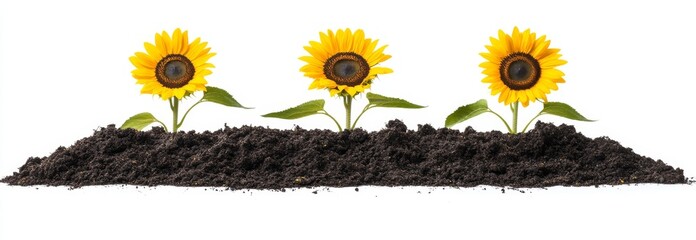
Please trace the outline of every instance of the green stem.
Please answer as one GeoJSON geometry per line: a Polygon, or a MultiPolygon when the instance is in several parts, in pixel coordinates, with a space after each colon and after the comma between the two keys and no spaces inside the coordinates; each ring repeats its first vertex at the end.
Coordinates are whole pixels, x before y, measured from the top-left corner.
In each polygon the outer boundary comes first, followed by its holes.
{"type": "Polygon", "coordinates": [[[331,118],[337,126],[339,130],[339,132],[342,132],[343,130],[341,126],[335,118],[327,112],[323,110],[320,113],[325,115],[331,118]]]}
{"type": "Polygon", "coordinates": [[[178,98],[174,97],[170,98],[173,99],[173,105],[170,101],[170,106],[172,110],[173,114],[173,131],[171,132],[175,133],[177,132],[179,127],[178,120],[178,114],[179,102],[178,98]]]}
{"type": "Polygon", "coordinates": [[[512,132],[512,130],[509,125],[507,121],[501,116],[495,112],[490,109],[488,109],[488,111],[494,114],[502,121],[503,121],[503,122],[508,130],[508,132],[512,132]]]}
{"type": "Polygon", "coordinates": [[[348,95],[342,95],[342,96],[344,100],[344,105],[346,112],[346,123],[345,128],[346,130],[350,130],[352,129],[351,124],[351,113],[352,97],[348,95]]]}
{"type": "Polygon", "coordinates": [[[532,122],[540,116],[542,115],[542,112],[541,112],[538,114],[528,122],[522,131],[522,133],[524,133],[532,122]]]}
{"type": "Polygon", "coordinates": [[[357,127],[357,123],[358,121],[365,112],[375,106],[373,105],[367,104],[369,105],[366,105],[362,111],[358,116],[355,121],[354,121],[352,126],[355,128],[356,125],[357,127]]]}
{"type": "Polygon", "coordinates": [[[511,133],[513,134],[517,134],[518,116],[519,102],[517,101],[515,101],[513,105],[511,105],[512,112],[513,114],[512,129],[511,133]]]}

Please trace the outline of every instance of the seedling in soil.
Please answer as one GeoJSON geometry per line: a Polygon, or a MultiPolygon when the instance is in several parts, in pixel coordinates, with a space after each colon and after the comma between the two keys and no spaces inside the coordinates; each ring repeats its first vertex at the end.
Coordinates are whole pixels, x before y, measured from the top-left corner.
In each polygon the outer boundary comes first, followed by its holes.
{"type": "MultiPolygon", "coordinates": [[[[226,91],[220,88],[208,86],[205,77],[211,74],[214,65],[207,61],[216,54],[210,52],[210,48],[206,48],[208,42],[201,42],[200,37],[189,43],[187,30],[182,33],[180,29],[176,29],[171,36],[165,31],[155,35],[155,44],[147,42],[144,45],[147,52],[136,52],[129,60],[137,68],[131,72],[138,84],[144,84],[140,93],[157,95],[163,100],[168,101],[173,114],[172,132],[177,132],[192,109],[202,102],[212,102],[231,107],[246,108],[238,102],[226,91]],[[204,92],[203,97],[188,108],[180,120],[178,115],[180,100],[190,97],[197,91],[204,92]]],[[[166,125],[148,112],[142,112],[131,117],[122,124],[121,129],[132,128],[140,130],[155,122],[161,124],[165,130],[169,131],[166,125]]]]}
{"type": "Polygon", "coordinates": [[[459,108],[447,117],[445,123],[446,127],[450,127],[486,112],[493,113],[504,123],[509,132],[513,134],[526,131],[532,121],[544,114],[550,114],[580,121],[593,121],[586,118],[569,105],[561,102],[548,102],[546,96],[552,90],[558,90],[557,83],[564,83],[564,73],[555,68],[568,62],[560,59],[559,49],[549,48],[550,40],[546,40],[546,35],[536,38],[536,34],[528,29],[521,33],[516,26],[511,36],[499,30],[498,39],[490,37],[491,44],[485,47],[490,51],[479,54],[487,60],[478,66],[484,68],[483,72],[486,76],[481,82],[490,83],[491,95],[499,95],[498,102],[509,105],[513,116],[511,125],[499,114],[489,108],[484,98],[476,102],[459,108]],[[544,106],[542,110],[526,124],[522,130],[518,132],[518,115],[520,102],[525,107],[538,100],[543,100],[544,106]]]}
{"type": "MultiPolygon", "coordinates": [[[[386,74],[394,72],[389,68],[375,66],[392,57],[383,53],[387,45],[377,48],[378,40],[373,40],[369,38],[365,38],[363,30],[359,29],[353,32],[349,29],[340,29],[335,33],[329,29],[326,33],[320,32],[320,42],[310,41],[310,45],[304,47],[311,56],[303,56],[298,59],[308,63],[299,70],[315,80],[310,84],[309,89],[327,89],[332,97],[337,96],[342,99],[346,113],[344,128],[348,130],[354,129],[359,119],[367,110],[377,107],[404,108],[423,108],[424,106],[417,105],[402,99],[394,98],[366,92],[368,103],[353,122],[351,117],[352,103],[355,97],[369,89],[373,81],[380,74],[386,74]]],[[[285,119],[296,119],[317,114],[325,115],[332,119],[340,131],[344,131],[337,120],[324,109],[325,100],[321,99],[310,101],[288,109],[263,115],[263,117],[269,117],[285,119]]]]}

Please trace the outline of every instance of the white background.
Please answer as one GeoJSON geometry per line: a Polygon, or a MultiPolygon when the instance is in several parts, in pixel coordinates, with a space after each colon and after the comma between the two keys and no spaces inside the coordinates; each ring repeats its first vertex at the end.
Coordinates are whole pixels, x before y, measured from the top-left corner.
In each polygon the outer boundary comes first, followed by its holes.
{"type": "MultiPolygon", "coordinates": [[[[509,33],[515,25],[547,36],[569,64],[560,67],[568,81],[548,96],[549,100],[569,103],[589,118],[600,120],[593,123],[576,122],[550,116],[540,118],[544,121],[571,124],[588,137],[608,136],[639,153],[684,169],[687,176],[696,176],[692,136],[696,135],[693,119],[696,51],[693,8],[685,1],[588,1],[571,3],[556,1],[343,1],[173,1],[0,1],[0,176],[10,175],[31,156],[47,156],[59,146],[67,146],[111,123],[119,125],[134,113],[149,111],[169,125],[171,114],[165,101],[138,93],[141,88],[129,74],[133,67],[127,59],[137,51],[144,51],[143,42],[154,42],[154,33],[179,27],[188,30],[191,38],[200,37],[218,54],[209,61],[216,65],[208,84],[226,89],[251,110],[228,108],[213,104],[202,104],[195,108],[181,129],[201,131],[230,126],[250,125],[286,129],[294,127],[334,129],[332,121],[320,115],[294,121],[261,118],[261,114],[281,110],[312,99],[327,99],[327,110],[340,119],[343,113],[340,100],[330,98],[327,91],[307,90],[311,80],[298,71],[304,63],[296,58],[307,54],[302,47],[318,37],[319,31],[349,27],[364,29],[367,37],[379,39],[393,58],[381,64],[395,71],[374,81],[372,92],[405,99],[429,107],[421,110],[371,109],[358,125],[370,131],[380,130],[389,119],[400,118],[412,129],[424,123],[443,128],[445,117],[458,107],[486,97],[491,107],[509,118],[507,108],[496,103],[497,96],[490,96],[478,64],[484,60],[478,55],[499,28],[509,33]]],[[[288,237],[310,239],[371,237],[410,238],[462,238],[473,235],[479,238],[577,238],[609,236],[620,238],[678,237],[688,233],[686,221],[696,215],[693,205],[696,195],[693,186],[642,186],[589,188],[558,188],[501,194],[499,189],[438,190],[431,194],[417,194],[417,189],[362,188],[357,194],[351,189],[322,190],[315,196],[310,189],[292,193],[221,193],[195,189],[171,188],[92,187],[70,191],[64,188],[22,188],[0,185],[0,239],[93,239],[156,238],[207,239],[288,237]]],[[[504,126],[492,115],[483,115],[455,127],[460,130],[471,124],[478,131],[503,130],[504,126]]],[[[541,109],[541,104],[533,104],[521,114],[522,123],[541,109]]],[[[355,111],[361,109],[366,99],[355,101],[355,111]]]]}

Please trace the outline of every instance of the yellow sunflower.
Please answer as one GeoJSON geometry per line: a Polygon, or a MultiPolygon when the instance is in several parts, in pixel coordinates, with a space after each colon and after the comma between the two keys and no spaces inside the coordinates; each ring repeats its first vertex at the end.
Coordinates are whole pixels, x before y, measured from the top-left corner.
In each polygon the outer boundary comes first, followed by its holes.
{"type": "Polygon", "coordinates": [[[545,35],[537,38],[535,33],[528,29],[521,33],[516,26],[510,36],[499,29],[498,38],[490,37],[491,45],[486,46],[489,52],[479,54],[488,60],[479,65],[484,68],[483,73],[487,75],[481,82],[492,84],[489,86],[492,95],[500,94],[498,101],[508,105],[515,102],[520,102],[525,108],[531,102],[538,100],[547,101],[546,94],[558,89],[557,83],[564,83],[564,73],[555,68],[568,62],[560,59],[559,49],[549,48],[550,42],[545,35]]]}
{"type": "Polygon", "coordinates": [[[186,95],[199,90],[206,91],[206,76],[212,73],[209,69],[215,67],[207,61],[216,54],[210,52],[210,48],[206,48],[208,42],[201,42],[199,37],[189,44],[187,31],[182,32],[178,27],[171,36],[165,30],[160,34],[155,34],[155,44],[147,42],[144,45],[146,52],[137,52],[129,58],[130,62],[137,68],[132,71],[132,76],[137,80],[137,84],[143,84],[141,91],[142,94],[150,94],[159,95],[163,100],[167,100],[174,96],[180,100],[186,95]]]}
{"type": "Polygon", "coordinates": [[[385,74],[393,72],[392,69],[384,67],[376,67],[376,65],[392,57],[383,53],[386,45],[377,48],[378,40],[373,40],[365,37],[363,30],[359,29],[353,32],[349,28],[339,30],[335,33],[329,29],[327,33],[320,32],[320,42],[310,41],[308,46],[303,47],[312,56],[303,56],[298,59],[308,63],[299,70],[306,76],[314,79],[308,89],[329,89],[331,96],[346,93],[352,97],[359,93],[369,89],[372,81],[379,74],[385,74]]]}

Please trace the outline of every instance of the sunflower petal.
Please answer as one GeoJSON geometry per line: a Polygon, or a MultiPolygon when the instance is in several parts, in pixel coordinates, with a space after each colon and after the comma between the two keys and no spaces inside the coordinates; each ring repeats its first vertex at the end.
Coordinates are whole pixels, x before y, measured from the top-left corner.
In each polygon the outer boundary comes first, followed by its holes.
{"type": "Polygon", "coordinates": [[[182,55],[186,55],[189,49],[188,35],[188,31],[183,31],[182,35],[181,36],[181,42],[182,44],[180,52],[182,55]]]}
{"type": "Polygon", "coordinates": [[[515,26],[512,33],[512,45],[511,43],[512,49],[511,47],[512,52],[519,52],[521,51],[520,47],[521,45],[522,37],[520,32],[517,26],[515,26]]]}
{"type": "Polygon", "coordinates": [[[171,54],[181,54],[181,48],[182,44],[181,39],[182,41],[181,32],[181,31],[178,27],[173,33],[172,35],[171,54]]]}
{"type": "Polygon", "coordinates": [[[364,56],[363,47],[365,43],[365,38],[364,33],[362,29],[357,29],[354,34],[353,44],[352,51],[362,56],[363,54],[364,56]]]}
{"type": "Polygon", "coordinates": [[[345,35],[343,40],[344,42],[344,50],[348,52],[353,51],[353,41],[354,37],[350,28],[347,28],[345,31],[345,35]]]}
{"type": "Polygon", "coordinates": [[[567,62],[568,61],[559,59],[547,60],[549,58],[543,59],[541,60],[543,61],[539,61],[539,65],[540,64],[542,69],[554,68],[555,67],[567,64],[567,62]]]}
{"type": "Polygon", "coordinates": [[[182,99],[186,92],[186,90],[182,88],[176,88],[172,90],[174,96],[179,99],[182,99]]]}
{"type": "Polygon", "coordinates": [[[155,69],[156,65],[157,65],[157,61],[153,60],[152,57],[151,57],[145,53],[141,52],[136,52],[135,55],[136,56],[139,63],[143,66],[149,69],[155,69]]]}
{"type": "Polygon", "coordinates": [[[161,35],[162,41],[164,45],[165,50],[167,54],[172,54],[172,41],[171,37],[166,31],[162,31],[161,35]]]}
{"type": "Polygon", "coordinates": [[[320,32],[320,39],[321,43],[330,54],[334,54],[338,52],[335,48],[332,42],[333,42],[331,38],[326,34],[322,32],[320,32]]]}
{"type": "Polygon", "coordinates": [[[548,49],[550,43],[551,42],[546,40],[546,35],[542,35],[542,36],[535,40],[534,46],[530,53],[531,56],[537,59],[540,59],[540,54],[548,49]]]}
{"type": "Polygon", "coordinates": [[[216,53],[210,53],[206,55],[198,58],[194,60],[192,60],[192,64],[195,66],[201,66],[207,62],[210,58],[216,55],[216,53]]]}
{"type": "Polygon", "coordinates": [[[393,71],[392,69],[384,67],[374,67],[370,68],[370,71],[368,75],[372,75],[385,74],[392,73],[393,71]]]}
{"type": "Polygon", "coordinates": [[[352,97],[358,92],[352,87],[348,87],[344,90],[352,97]]]}
{"type": "Polygon", "coordinates": [[[370,66],[373,66],[381,62],[378,61],[385,55],[383,53],[384,49],[389,45],[383,45],[372,53],[368,58],[366,58],[367,61],[370,66]]]}
{"type": "Polygon", "coordinates": [[[168,51],[167,46],[164,40],[162,35],[158,34],[156,34],[155,37],[155,45],[160,53],[161,56],[164,57],[168,55],[168,51]]]}

